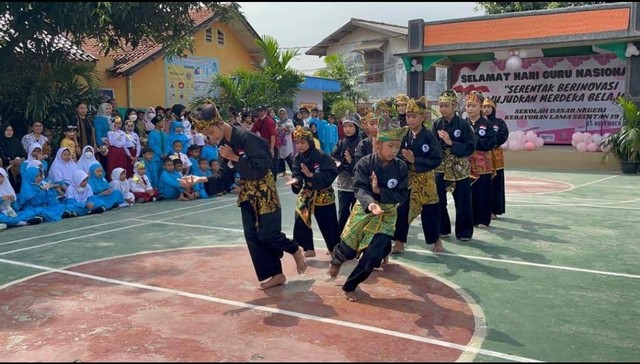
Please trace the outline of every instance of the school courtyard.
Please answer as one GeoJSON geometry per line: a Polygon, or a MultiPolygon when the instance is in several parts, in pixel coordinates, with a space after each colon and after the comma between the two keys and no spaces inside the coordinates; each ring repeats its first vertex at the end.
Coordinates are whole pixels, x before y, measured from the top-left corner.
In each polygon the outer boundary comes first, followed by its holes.
{"type": "MultiPolygon", "coordinates": [[[[639,227],[640,201],[638,176],[622,175],[618,170],[595,173],[533,171],[506,169],[507,212],[484,230],[476,230],[470,242],[444,238],[445,253],[432,254],[425,245],[418,218],[411,227],[407,252],[392,256],[386,269],[376,271],[359,288],[362,299],[355,304],[347,301],[339,288],[355,264],[347,263],[334,281],[326,273],[329,260],[317,226],[313,226],[318,257],[308,259],[308,272],[297,276],[292,256],[282,258],[287,284],[265,291],[259,290],[244,240],[235,194],[191,202],[165,201],[112,210],[103,214],[1,231],[0,235],[0,356],[5,361],[320,361],[391,361],[395,362],[458,361],[518,362],[523,361],[637,361],[640,356],[640,263],[639,227]]],[[[278,178],[285,234],[292,236],[295,197],[282,178],[278,178]]],[[[450,216],[455,217],[453,203],[449,204],[450,216]]]]}

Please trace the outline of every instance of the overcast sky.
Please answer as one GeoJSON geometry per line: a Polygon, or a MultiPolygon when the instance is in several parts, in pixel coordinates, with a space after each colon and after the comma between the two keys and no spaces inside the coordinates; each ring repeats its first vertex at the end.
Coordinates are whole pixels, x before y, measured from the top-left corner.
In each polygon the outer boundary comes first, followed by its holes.
{"type": "Polygon", "coordinates": [[[307,50],[318,43],[345,24],[352,18],[383,22],[391,24],[407,26],[409,20],[423,18],[426,22],[483,15],[483,10],[475,11],[476,2],[446,3],[431,3],[393,2],[375,3],[353,2],[239,2],[242,11],[250,23],[259,35],[271,35],[277,39],[280,47],[298,47],[300,55],[291,62],[291,66],[307,73],[313,73],[313,70],[324,67],[323,57],[303,55],[307,50]]]}

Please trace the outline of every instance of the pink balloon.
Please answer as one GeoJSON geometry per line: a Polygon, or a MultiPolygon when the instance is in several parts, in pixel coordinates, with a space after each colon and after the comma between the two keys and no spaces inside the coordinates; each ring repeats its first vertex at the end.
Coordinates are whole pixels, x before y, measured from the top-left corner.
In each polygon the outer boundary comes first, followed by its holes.
{"type": "Polygon", "coordinates": [[[584,142],[579,142],[576,147],[576,148],[579,152],[583,152],[587,151],[588,147],[588,145],[584,142]]]}
{"type": "Polygon", "coordinates": [[[588,144],[592,143],[593,141],[593,137],[590,133],[586,132],[584,134],[583,132],[583,137],[582,141],[583,141],[588,144]]]}
{"type": "Polygon", "coordinates": [[[589,152],[596,152],[598,149],[598,145],[596,143],[590,142],[592,143],[588,144],[587,148],[589,152]]]}
{"type": "Polygon", "coordinates": [[[571,141],[572,146],[577,147],[577,144],[580,142],[574,139],[571,141]]]}
{"type": "Polygon", "coordinates": [[[575,140],[579,142],[583,140],[583,134],[580,132],[574,132],[572,136],[572,140],[575,140]]]}
{"type": "Polygon", "coordinates": [[[501,145],[501,147],[503,150],[507,150],[509,147],[509,141],[505,142],[505,143],[501,145]]]}
{"type": "Polygon", "coordinates": [[[525,144],[524,149],[527,151],[531,151],[535,150],[535,146],[534,142],[528,141],[525,144]]]}
{"type": "Polygon", "coordinates": [[[539,148],[543,146],[544,144],[544,139],[540,137],[537,137],[534,143],[536,148],[539,148]]]}
{"type": "Polygon", "coordinates": [[[513,151],[517,151],[521,149],[522,149],[522,145],[518,140],[514,140],[509,142],[509,150],[513,151]]]}
{"type": "Polygon", "coordinates": [[[536,133],[532,131],[529,131],[525,134],[525,138],[527,142],[535,142],[536,138],[537,138],[537,134],[536,133]]]}

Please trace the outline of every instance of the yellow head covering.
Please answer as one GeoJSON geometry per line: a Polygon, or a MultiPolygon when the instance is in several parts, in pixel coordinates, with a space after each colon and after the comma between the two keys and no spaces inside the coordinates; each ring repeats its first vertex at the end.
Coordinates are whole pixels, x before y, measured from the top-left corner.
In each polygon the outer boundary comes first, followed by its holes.
{"type": "Polygon", "coordinates": [[[482,106],[491,106],[495,109],[496,109],[496,105],[494,101],[490,98],[487,97],[482,104],[482,106]]]}
{"type": "Polygon", "coordinates": [[[196,131],[201,133],[206,134],[206,130],[211,127],[219,125],[219,123],[223,121],[221,117],[217,107],[212,101],[208,101],[203,106],[199,108],[189,116],[196,131]],[[210,109],[212,105],[213,109],[210,109]]]}
{"type": "Polygon", "coordinates": [[[313,134],[311,130],[307,127],[297,126],[294,132],[293,133],[293,137],[295,141],[303,139],[312,140],[314,139],[313,134]]]}
{"type": "Polygon", "coordinates": [[[406,103],[408,103],[410,99],[407,95],[403,94],[398,94],[395,99],[395,101],[396,105],[400,103],[408,104],[406,103]]]}
{"type": "Polygon", "coordinates": [[[484,96],[481,92],[477,91],[473,91],[469,92],[466,97],[466,102],[467,104],[472,103],[477,103],[481,105],[483,104],[484,100],[484,96]]]}
{"type": "Polygon", "coordinates": [[[416,100],[412,98],[408,100],[407,107],[407,113],[411,113],[424,114],[427,110],[427,101],[426,99],[423,95],[420,99],[416,100]]]}
{"type": "Polygon", "coordinates": [[[445,90],[439,97],[438,102],[441,103],[458,103],[458,97],[457,93],[453,90],[445,90]]]}

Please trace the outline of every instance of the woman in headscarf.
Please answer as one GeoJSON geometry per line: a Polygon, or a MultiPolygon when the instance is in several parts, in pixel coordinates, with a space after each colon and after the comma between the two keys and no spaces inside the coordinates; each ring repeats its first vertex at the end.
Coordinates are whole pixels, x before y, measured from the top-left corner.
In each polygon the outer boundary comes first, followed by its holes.
{"type": "Polygon", "coordinates": [[[78,159],[78,169],[85,171],[88,175],[90,168],[93,164],[100,164],[95,157],[95,153],[93,147],[89,146],[85,146],[82,150],[82,152],[78,159]]]}
{"type": "Polygon", "coordinates": [[[8,174],[8,178],[11,185],[18,194],[20,191],[22,179],[20,171],[20,166],[22,162],[27,156],[26,152],[23,148],[20,140],[14,137],[14,132],[13,127],[7,123],[0,127],[0,149],[2,152],[0,156],[2,159],[2,164],[8,174]]]}
{"type": "Polygon", "coordinates": [[[21,192],[17,197],[17,202],[19,207],[19,211],[24,211],[33,210],[38,216],[42,216],[45,222],[50,221],[58,221],[65,217],[75,216],[65,209],[65,206],[51,193],[49,193],[49,184],[43,183],[43,172],[39,167],[29,166],[23,175],[23,179],[21,188],[21,192]]]}
{"type": "Polygon", "coordinates": [[[52,164],[49,174],[49,180],[54,183],[59,185],[63,191],[66,191],[68,186],[72,183],[73,174],[78,168],[78,164],[71,157],[71,153],[69,148],[60,148],[57,152],[56,157],[52,164]]]}
{"type": "Polygon", "coordinates": [[[278,113],[279,117],[276,123],[276,129],[278,134],[279,144],[279,170],[282,171],[282,178],[287,176],[285,162],[289,167],[290,170],[292,170],[293,155],[294,151],[292,133],[295,129],[293,122],[289,118],[285,108],[279,108],[278,113]]]}
{"type": "Polygon", "coordinates": [[[17,211],[16,199],[17,197],[15,192],[9,181],[7,172],[2,168],[0,168],[0,224],[5,224],[8,226],[19,226],[31,224],[36,224],[44,221],[44,218],[38,217],[36,211],[33,209],[26,209],[22,211],[17,211]]]}
{"type": "Polygon", "coordinates": [[[94,125],[96,137],[96,143],[99,148],[103,147],[106,144],[108,147],[108,133],[110,129],[110,123],[112,108],[111,104],[107,103],[103,103],[99,105],[97,115],[94,120],[94,125]]]}
{"type": "Polygon", "coordinates": [[[117,207],[124,202],[124,197],[119,190],[112,190],[108,182],[104,177],[104,171],[101,165],[95,164],[90,167],[89,178],[88,182],[93,191],[94,195],[99,195],[105,198],[105,208],[108,210],[112,208],[117,207]]]}
{"type": "Polygon", "coordinates": [[[139,120],[136,126],[136,131],[140,138],[142,146],[147,146],[148,140],[148,132],[155,129],[154,123],[152,123],[152,119],[156,116],[156,112],[154,108],[150,106],[147,110],[144,115],[143,120],[139,120]]]}

